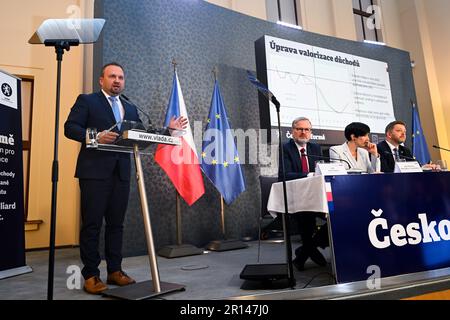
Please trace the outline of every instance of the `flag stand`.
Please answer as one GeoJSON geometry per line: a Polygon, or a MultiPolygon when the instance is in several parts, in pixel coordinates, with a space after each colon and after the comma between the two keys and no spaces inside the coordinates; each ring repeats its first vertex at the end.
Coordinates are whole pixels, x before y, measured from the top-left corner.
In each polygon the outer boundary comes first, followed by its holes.
{"type": "Polygon", "coordinates": [[[182,244],[182,228],[181,221],[182,223],[181,214],[181,210],[180,195],[176,190],[176,219],[177,241],[177,245],[169,245],[162,248],[158,251],[158,255],[163,257],[170,258],[182,257],[184,256],[199,255],[203,254],[203,249],[194,246],[189,244],[182,244]]]}
{"type": "Polygon", "coordinates": [[[248,248],[248,245],[242,241],[235,239],[227,239],[226,236],[225,228],[224,205],[224,200],[222,196],[220,197],[221,205],[221,223],[223,240],[214,240],[209,243],[206,247],[208,250],[215,251],[226,251],[239,249],[248,248]]]}
{"type": "MultiPolygon", "coordinates": [[[[235,239],[227,239],[225,227],[225,217],[224,213],[225,209],[223,194],[227,195],[227,203],[231,203],[237,195],[245,190],[242,172],[239,163],[239,159],[236,147],[233,141],[234,150],[229,149],[224,148],[228,141],[230,141],[234,138],[227,132],[230,128],[225,107],[220,91],[217,79],[218,70],[216,65],[212,71],[214,82],[214,87],[206,132],[210,129],[218,130],[222,139],[217,139],[207,146],[214,146],[217,159],[211,159],[211,163],[203,161],[201,165],[205,174],[218,190],[220,195],[221,233],[221,240],[213,240],[205,247],[209,250],[214,251],[224,251],[247,248],[249,246],[242,241],[235,239]],[[226,155],[233,150],[234,164],[232,167],[226,158],[221,159],[221,154],[226,155]],[[239,190],[237,194],[229,188],[239,190]],[[227,173],[222,169],[229,168],[227,173]],[[234,176],[234,178],[229,178],[229,175],[234,176]],[[225,142],[216,142],[222,140],[225,142]]],[[[204,150],[208,140],[204,140],[202,146],[202,157],[206,157],[204,150]]]]}
{"type": "MultiPolygon", "coordinates": [[[[190,198],[186,201],[191,206],[204,192],[203,180],[198,166],[187,167],[182,164],[181,169],[175,169],[175,165],[171,159],[172,155],[160,153],[160,149],[158,149],[155,155],[155,160],[163,169],[168,175],[175,187],[183,190],[184,196],[194,196],[192,192],[194,190],[201,193],[195,195],[196,199],[190,198]],[[180,177],[181,176],[185,177],[183,186],[171,176],[170,172],[174,173],[174,176],[180,177]],[[197,179],[195,182],[200,188],[195,189],[192,183],[188,182],[192,178],[197,179]],[[170,164],[166,168],[165,164],[170,164]],[[189,179],[185,178],[189,174],[189,179]]],[[[180,203],[180,195],[176,189],[176,217],[177,239],[177,244],[163,247],[157,254],[163,257],[170,258],[203,254],[203,249],[187,244],[182,244],[181,208],[180,203]]],[[[174,116],[178,117],[183,116],[188,121],[187,113],[177,74],[177,62],[173,58],[172,63],[174,72],[173,81],[173,85],[165,120],[165,126],[169,126],[170,120],[174,116]]],[[[187,133],[184,139],[188,145],[194,145],[192,134],[190,127],[188,126],[186,132],[187,133]]],[[[195,146],[190,151],[195,152],[195,146]]],[[[180,168],[177,163],[177,168],[180,168]]]]}

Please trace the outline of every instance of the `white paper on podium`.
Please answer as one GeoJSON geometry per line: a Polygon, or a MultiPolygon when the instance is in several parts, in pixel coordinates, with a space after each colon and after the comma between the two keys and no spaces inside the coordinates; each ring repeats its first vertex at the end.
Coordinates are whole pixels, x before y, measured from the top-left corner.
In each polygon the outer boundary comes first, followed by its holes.
{"type": "Polygon", "coordinates": [[[394,173],[408,173],[423,172],[423,171],[420,165],[417,161],[410,161],[408,162],[396,162],[395,164],[394,173]]]}
{"type": "Polygon", "coordinates": [[[347,175],[347,171],[343,163],[335,163],[331,162],[333,163],[318,163],[316,166],[315,171],[315,175],[329,176],[342,175],[347,175]]]}

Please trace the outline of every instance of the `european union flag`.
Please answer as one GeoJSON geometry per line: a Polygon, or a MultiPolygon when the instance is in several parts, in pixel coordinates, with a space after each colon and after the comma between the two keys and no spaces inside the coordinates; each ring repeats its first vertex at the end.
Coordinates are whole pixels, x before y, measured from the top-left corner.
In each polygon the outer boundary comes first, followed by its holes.
{"type": "Polygon", "coordinates": [[[203,138],[201,159],[201,167],[205,174],[215,186],[229,206],[241,192],[245,191],[245,184],[237,150],[234,139],[230,129],[224,103],[219,88],[218,83],[216,79],[209,113],[208,122],[203,138]]]}
{"type": "Polygon", "coordinates": [[[418,112],[418,110],[413,103],[413,123],[412,142],[413,156],[420,164],[424,164],[429,163],[431,158],[429,152],[425,137],[423,134],[423,132],[418,112]]]}

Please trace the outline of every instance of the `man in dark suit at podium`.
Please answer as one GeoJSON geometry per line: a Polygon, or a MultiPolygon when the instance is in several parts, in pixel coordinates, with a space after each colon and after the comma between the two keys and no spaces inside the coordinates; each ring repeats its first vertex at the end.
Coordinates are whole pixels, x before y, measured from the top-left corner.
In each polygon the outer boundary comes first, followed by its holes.
{"type": "MultiPolygon", "coordinates": [[[[283,145],[285,172],[286,180],[291,180],[306,177],[310,172],[314,172],[315,168],[315,162],[322,159],[313,157],[316,156],[322,157],[322,153],[320,145],[310,142],[312,131],[312,125],[308,118],[301,117],[294,119],[292,125],[292,139],[283,145]]],[[[328,237],[327,226],[323,225],[316,233],[316,216],[324,217],[324,214],[302,212],[294,215],[294,217],[298,222],[299,233],[302,239],[302,246],[295,250],[295,257],[293,261],[294,266],[299,270],[304,270],[304,264],[309,257],[317,264],[321,266],[326,266],[327,262],[323,256],[317,248],[319,246],[325,248],[328,244],[328,237]]],[[[280,164],[278,174],[279,180],[282,181],[282,171],[280,164]]]]}
{"type": "Polygon", "coordinates": [[[386,136],[386,140],[378,143],[377,148],[380,155],[381,167],[382,172],[390,173],[394,172],[396,160],[402,159],[406,159],[407,162],[414,158],[410,150],[402,145],[406,139],[406,124],[402,121],[393,121],[386,126],[385,132],[386,136]]]}
{"type": "MultiPolygon", "coordinates": [[[[109,63],[103,67],[99,81],[102,90],[96,93],[79,95],[65,123],[65,136],[82,143],[78,157],[75,175],[79,180],[81,196],[81,215],[82,223],[80,233],[80,254],[83,265],[82,274],[85,280],[84,289],[87,293],[98,294],[108,288],[100,278],[100,272],[98,268],[101,261],[98,249],[100,231],[105,218],[105,256],[108,274],[106,283],[122,286],[136,282],[122,270],[122,245],[124,216],[127,208],[130,188],[130,155],[126,153],[103,151],[86,148],[86,134],[87,128],[96,128],[98,132],[97,139],[100,144],[110,144],[115,142],[120,133],[120,124],[110,131],[108,129],[123,120],[128,120],[141,122],[135,105],[120,97],[125,85],[125,79],[123,67],[116,63],[109,63]]],[[[186,124],[187,120],[181,117],[170,121],[169,127],[180,129],[186,124]]]]}

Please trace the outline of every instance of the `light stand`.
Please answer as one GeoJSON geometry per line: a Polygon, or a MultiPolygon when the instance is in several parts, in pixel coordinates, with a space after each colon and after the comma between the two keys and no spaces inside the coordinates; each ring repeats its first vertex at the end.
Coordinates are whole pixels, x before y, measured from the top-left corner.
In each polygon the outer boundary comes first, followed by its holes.
{"type": "Polygon", "coordinates": [[[44,21],[38,29],[29,40],[29,44],[43,44],[46,46],[51,46],[55,48],[57,67],[56,100],[55,119],[54,148],[54,152],[52,166],[52,192],[49,248],[49,264],[48,275],[47,300],[53,300],[54,274],[55,246],[56,224],[57,194],[58,175],[59,171],[58,158],[59,128],[60,97],[61,85],[61,66],[64,50],[69,51],[71,46],[77,46],[81,43],[91,43],[96,42],[105,22],[105,19],[49,19],[44,21]]]}

